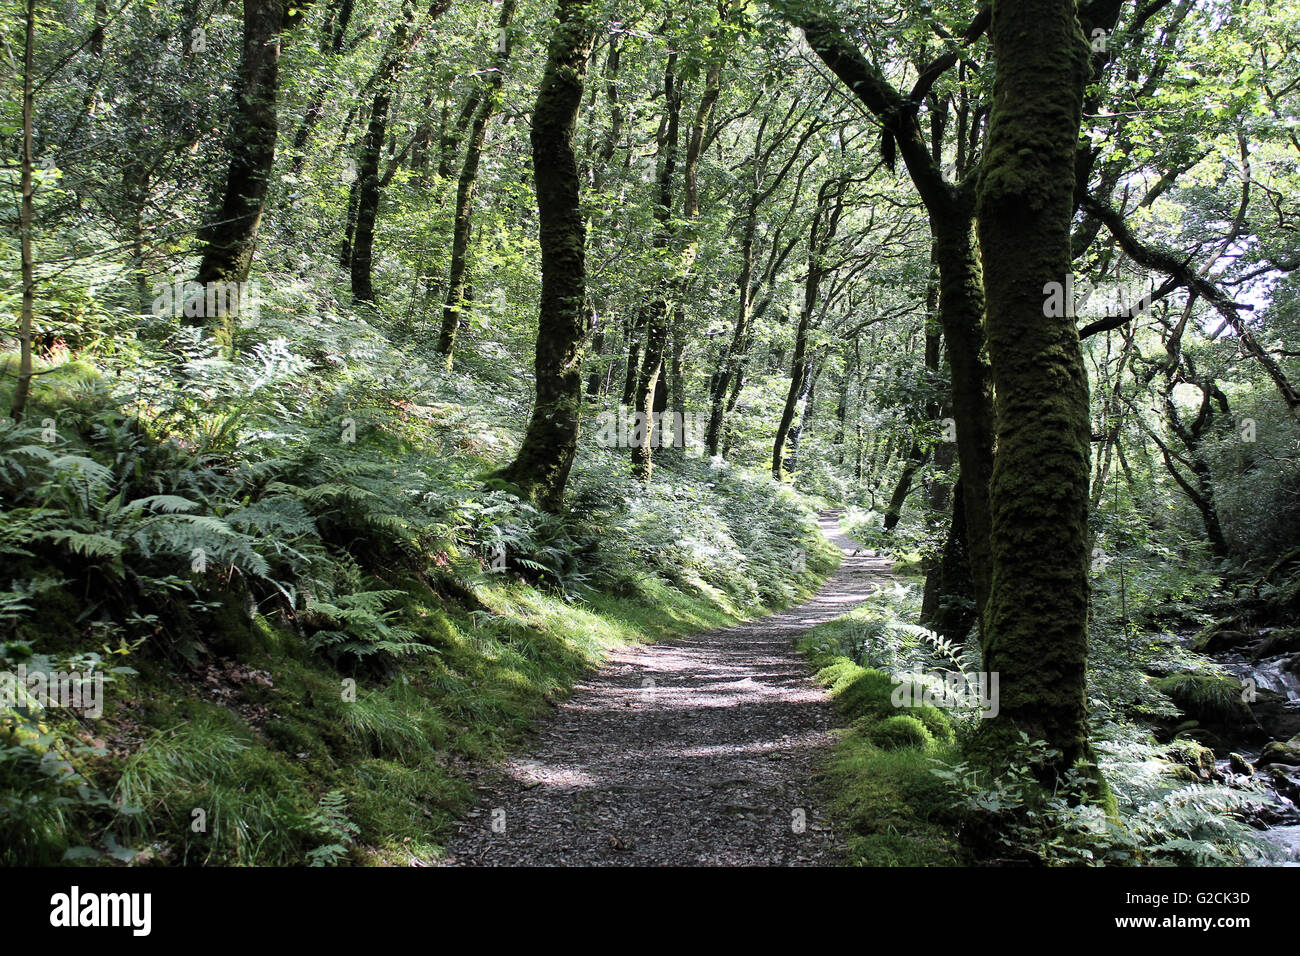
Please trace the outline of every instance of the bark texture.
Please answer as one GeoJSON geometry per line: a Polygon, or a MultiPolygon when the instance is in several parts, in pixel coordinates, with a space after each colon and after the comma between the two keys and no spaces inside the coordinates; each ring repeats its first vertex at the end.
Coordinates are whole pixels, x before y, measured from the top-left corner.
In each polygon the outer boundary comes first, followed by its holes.
{"type": "Polygon", "coordinates": [[[482,94],[471,120],[465,156],[458,182],[453,224],[452,258],[449,269],[447,290],[437,351],[445,356],[448,369],[452,365],[455,342],[465,301],[473,202],[488,123],[500,107],[505,72],[511,53],[511,22],[517,5],[515,0],[503,0],[497,25],[499,38],[493,67],[483,84],[482,94]]]}
{"type": "Polygon", "coordinates": [[[1000,711],[985,735],[997,745],[1014,745],[1016,730],[1045,741],[1060,752],[1057,773],[1087,755],[1085,675],[1088,607],[1088,507],[1090,431],[1088,385],[1077,332],[1070,317],[1045,316],[1044,286],[1063,281],[1071,267],[1070,225],[1074,208],[1074,160],[1090,53],[1071,0],[994,0],[991,33],[997,68],[986,155],[978,184],[978,220],[987,307],[987,336],[996,396],[997,452],[990,489],[993,578],[986,614],[985,668],[1000,675],[1000,711]]]}
{"type": "Polygon", "coordinates": [[[562,506],[563,494],[577,448],[582,394],[579,360],[584,330],[585,268],[585,225],[580,207],[579,180],[574,141],[588,58],[594,40],[594,16],[591,0],[559,0],[556,26],[549,46],[547,63],[534,109],[531,140],[538,203],[542,282],[535,363],[536,395],[530,421],[516,459],[497,475],[543,509],[556,513],[562,506]]]}
{"type": "MultiPolygon", "coordinates": [[[[785,16],[802,29],[813,51],[882,122],[884,142],[900,156],[928,212],[940,282],[939,312],[951,369],[958,451],[963,477],[968,546],[977,602],[983,614],[991,588],[991,560],[989,494],[993,454],[993,417],[991,375],[984,349],[984,287],[973,233],[974,197],[969,183],[953,184],[947,182],[917,120],[916,91],[907,96],[894,89],[833,22],[809,15],[800,8],[785,8],[785,16]]],[[[983,33],[987,17],[977,17],[962,39],[968,44],[983,33]]]]}
{"type": "Polygon", "coordinates": [[[243,5],[244,33],[231,144],[231,158],[223,198],[211,224],[204,231],[202,257],[196,281],[201,284],[212,282],[244,282],[248,277],[273,165],[278,133],[277,101],[279,82],[280,38],[289,20],[287,0],[245,0],[243,5]]]}

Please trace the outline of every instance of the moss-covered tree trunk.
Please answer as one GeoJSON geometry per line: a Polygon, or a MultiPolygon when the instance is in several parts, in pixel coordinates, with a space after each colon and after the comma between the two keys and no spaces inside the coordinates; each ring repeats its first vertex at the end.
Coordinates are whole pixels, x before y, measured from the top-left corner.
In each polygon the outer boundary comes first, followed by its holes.
{"type": "Polygon", "coordinates": [[[816,405],[816,387],[818,379],[825,366],[810,358],[804,373],[804,382],[795,417],[787,437],[787,451],[783,469],[788,474],[793,474],[797,468],[800,443],[804,432],[812,422],[816,405]]]}
{"type": "Polygon", "coordinates": [[[587,64],[594,37],[594,14],[592,0],[558,0],[557,22],[549,45],[547,62],[534,109],[531,136],[535,180],[538,199],[542,283],[535,362],[535,404],[516,460],[497,474],[544,510],[555,512],[561,508],[564,490],[577,448],[581,403],[580,351],[584,330],[585,268],[585,226],[581,210],[574,138],[587,64]]]}
{"type": "Polygon", "coordinates": [[[827,273],[825,257],[836,234],[843,209],[843,197],[846,180],[842,178],[826,181],[819,190],[817,204],[809,231],[807,269],[805,275],[802,304],[797,325],[793,350],[791,380],[773,443],[772,472],[774,480],[783,481],[788,477],[785,470],[786,442],[805,388],[805,381],[809,370],[808,353],[809,330],[818,305],[821,283],[827,273]]]}
{"type": "MultiPolygon", "coordinates": [[[[809,14],[801,4],[779,4],[785,16],[802,29],[813,51],[884,124],[884,141],[896,148],[928,213],[940,283],[939,312],[952,375],[953,411],[963,484],[968,546],[977,602],[981,611],[986,607],[991,586],[989,482],[992,474],[993,418],[991,378],[984,348],[984,291],[973,228],[974,196],[969,184],[947,183],[935,154],[917,122],[917,102],[910,96],[904,96],[867,60],[835,22],[809,14]]],[[[978,17],[966,35],[972,41],[984,31],[978,17]]]]}
{"type": "Polygon", "coordinates": [[[33,64],[36,23],[35,0],[27,0],[25,8],[21,116],[22,154],[20,162],[20,189],[19,226],[21,283],[21,307],[18,331],[20,353],[18,373],[10,408],[11,419],[18,421],[24,417],[33,375],[33,355],[32,350],[35,292],[34,263],[32,237],[34,213],[33,208],[33,128],[34,98],[33,64]]]}
{"type": "Polygon", "coordinates": [[[730,343],[724,346],[719,362],[719,367],[710,384],[710,412],[705,434],[705,446],[710,457],[718,456],[720,449],[728,391],[738,377],[752,311],[752,286],[755,261],[755,245],[757,229],[756,195],[750,197],[742,232],[740,273],[737,285],[739,297],[735,325],[730,343]]]}
{"type": "Polygon", "coordinates": [[[1059,772],[1087,754],[1086,681],[1088,598],[1088,508],[1090,433],[1088,386],[1078,335],[1071,318],[1045,315],[1045,285],[1064,282],[1071,267],[1070,229],[1073,211],[1074,160],[1090,54],[1072,0],[994,0],[990,33],[997,66],[986,153],[978,184],[977,213],[987,308],[987,338],[995,390],[997,452],[990,489],[993,578],[986,615],[985,668],[999,674],[1000,710],[986,736],[996,745],[1014,745],[1017,730],[1060,750],[1059,772]]]}
{"type": "MultiPolygon", "coordinates": [[[[295,176],[302,172],[307,158],[307,147],[312,131],[324,114],[331,83],[322,79],[294,135],[291,153],[291,170],[295,176]]],[[[354,0],[337,0],[330,4],[320,43],[320,52],[334,58],[341,57],[348,28],[354,8],[354,0]]]]}
{"type": "Polygon", "coordinates": [[[976,621],[977,616],[966,537],[965,499],[959,479],[954,490],[948,530],[942,552],[927,574],[920,617],[922,625],[932,628],[945,638],[959,642],[963,641],[976,621]]]}
{"type": "Polygon", "coordinates": [[[985,348],[985,294],[966,189],[953,191],[953,206],[931,214],[930,219],[940,286],[939,312],[950,369],[953,409],[966,524],[965,537],[977,608],[982,619],[992,587],[991,522],[989,491],[993,471],[994,423],[992,376],[985,348]]]}
{"type": "MultiPolygon", "coordinates": [[[[931,449],[914,440],[908,451],[903,469],[891,495],[885,512],[882,529],[891,532],[899,523],[916,474],[930,460],[931,449]]],[[[925,343],[925,365],[929,382],[936,382],[940,370],[942,338],[937,328],[937,321],[932,322],[931,317],[937,320],[937,283],[932,283],[927,292],[927,325],[925,343]]],[[[926,401],[920,421],[934,423],[939,419],[940,405],[933,397],[926,401]]]]}
{"type": "MultiPolygon", "coordinates": [[[[642,480],[650,479],[653,466],[653,449],[659,438],[655,425],[668,340],[671,305],[666,293],[677,286],[675,282],[661,277],[656,283],[658,294],[647,307],[646,338],[641,368],[633,401],[633,408],[638,417],[638,426],[632,431],[631,458],[633,475],[642,480]]],[[[677,53],[669,53],[664,76],[665,114],[657,144],[659,157],[656,185],[655,230],[652,247],[662,256],[672,243],[674,232],[672,221],[673,189],[679,140],[682,91],[676,75],[677,53]]]]}
{"type": "Polygon", "coordinates": [[[498,36],[495,61],[489,75],[483,82],[484,89],[470,124],[465,156],[458,181],[453,223],[452,253],[438,347],[450,369],[464,302],[469,258],[472,207],[488,123],[500,107],[505,73],[512,49],[510,27],[517,4],[515,0],[502,0],[497,26],[498,36]]]}
{"type": "Polygon", "coordinates": [[[373,246],[381,193],[379,169],[380,158],[387,131],[388,116],[391,105],[391,89],[386,83],[374,97],[367,131],[363,139],[360,160],[357,170],[355,216],[353,224],[349,255],[350,280],[353,297],[359,301],[373,301],[376,296],[373,284],[373,246]]]}
{"type": "Polygon", "coordinates": [[[633,476],[646,481],[651,477],[653,465],[653,447],[660,438],[656,426],[659,395],[668,335],[668,319],[669,303],[662,297],[647,306],[646,342],[633,405],[637,417],[636,426],[631,432],[630,451],[633,476]]]}
{"type": "Polygon", "coordinates": [[[429,24],[438,19],[450,7],[450,0],[433,0],[420,23],[411,0],[407,0],[402,6],[402,17],[396,24],[393,42],[368,86],[375,90],[366,133],[363,139],[355,186],[355,212],[349,258],[351,288],[354,298],[361,301],[374,301],[376,295],[373,283],[373,250],[382,194],[388,178],[380,176],[380,164],[384,145],[386,141],[394,94],[408,66],[410,56],[429,24]]]}
{"type": "Polygon", "coordinates": [[[773,480],[784,481],[789,477],[785,469],[786,453],[786,443],[800,399],[803,394],[808,370],[807,353],[808,331],[813,307],[806,304],[799,316],[793,353],[791,379],[774,438],[771,464],[773,480]]]}
{"type": "Polygon", "coordinates": [[[641,362],[642,341],[646,324],[646,313],[644,308],[639,308],[626,319],[625,328],[626,361],[622,363],[624,367],[623,384],[619,403],[624,406],[632,406],[635,400],[639,369],[641,362]]]}
{"type": "Polygon", "coordinates": [[[358,301],[372,301],[376,298],[373,283],[373,247],[382,190],[380,179],[380,158],[386,138],[394,88],[405,69],[409,38],[415,12],[408,0],[402,6],[402,15],[395,28],[394,44],[380,65],[370,85],[375,91],[357,168],[357,178],[351,199],[355,198],[355,218],[353,222],[348,262],[353,296],[358,301]]]}
{"type": "Polygon", "coordinates": [[[196,282],[244,282],[248,277],[275,156],[278,128],[277,105],[281,35],[288,23],[288,0],[243,0],[244,33],[230,147],[231,158],[221,202],[202,235],[203,251],[196,282]]]}

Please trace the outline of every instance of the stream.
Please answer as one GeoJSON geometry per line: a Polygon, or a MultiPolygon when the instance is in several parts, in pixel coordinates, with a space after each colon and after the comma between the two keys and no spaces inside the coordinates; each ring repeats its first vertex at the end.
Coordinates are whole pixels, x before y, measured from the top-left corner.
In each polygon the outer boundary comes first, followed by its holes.
{"type": "MultiPolygon", "coordinates": [[[[1216,748],[1216,767],[1225,777],[1235,771],[1227,757],[1229,752],[1238,754],[1251,764],[1254,781],[1266,787],[1274,802],[1249,822],[1260,829],[1260,836],[1280,853],[1281,859],[1273,865],[1300,866],[1300,767],[1274,762],[1260,768],[1258,763],[1264,746],[1269,740],[1289,741],[1300,732],[1300,658],[1293,648],[1281,653],[1270,653],[1280,648],[1272,635],[1276,629],[1264,628],[1211,648],[1204,652],[1226,672],[1242,682],[1244,694],[1253,687],[1253,701],[1244,696],[1259,726],[1224,736],[1216,748]]],[[[1179,643],[1190,645],[1192,635],[1178,635],[1179,643]]]]}

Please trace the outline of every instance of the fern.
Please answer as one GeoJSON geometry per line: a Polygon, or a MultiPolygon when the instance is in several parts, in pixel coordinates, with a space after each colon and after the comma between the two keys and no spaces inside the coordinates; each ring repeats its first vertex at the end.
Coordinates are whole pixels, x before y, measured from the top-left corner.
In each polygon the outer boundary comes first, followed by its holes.
{"type": "Polygon", "coordinates": [[[305,620],[317,625],[308,638],[309,646],[326,654],[338,662],[348,658],[361,662],[374,657],[392,659],[433,652],[433,648],[418,641],[413,631],[392,623],[398,614],[395,610],[386,610],[384,606],[404,592],[389,590],[373,590],[342,595],[329,602],[308,598],[304,614],[305,620]]]}
{"type": "Polygon", "coordinates": [[[340,790],[334,790],[323,794],[317,806],[307,819],[323,843],[307,852],[308,865],[314,867],[334,866],[345,859],[359,832],[357,825],[348,817],[346,795],[340,790]]]}

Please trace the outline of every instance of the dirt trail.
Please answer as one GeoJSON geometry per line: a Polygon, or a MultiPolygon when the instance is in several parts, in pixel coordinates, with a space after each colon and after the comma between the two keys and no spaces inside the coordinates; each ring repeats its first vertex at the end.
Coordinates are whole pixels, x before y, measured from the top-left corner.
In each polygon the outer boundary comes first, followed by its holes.
{"type": "Polygon", "coordinates": [[[853,552],[857,544],[840,532],[835,516],[821,517],[823,533],[846,552],[842,566],[807,603],[752,623],[704,633],[665,644],[632,647],[614,655],[542,726],[532,754],[514,760],[480,786],[482,800],[449,848],[448,865],[827,865],[835,863],[838,845],[812,787],[812,770],[831,742],[834,707],[813,680],[793,644],[802,632],[860,604],[888,571],[887,559],[853,552]]]}

